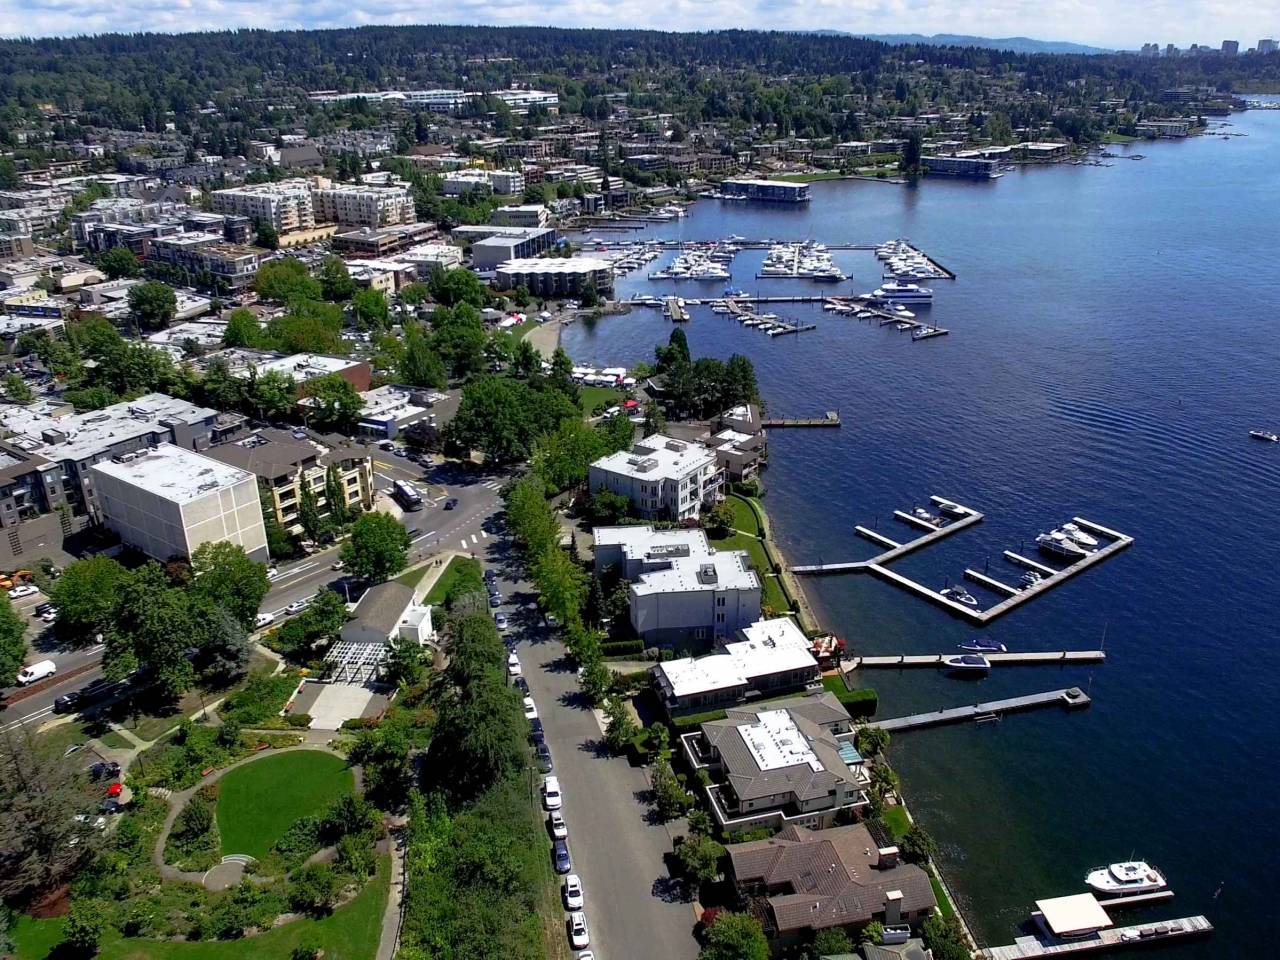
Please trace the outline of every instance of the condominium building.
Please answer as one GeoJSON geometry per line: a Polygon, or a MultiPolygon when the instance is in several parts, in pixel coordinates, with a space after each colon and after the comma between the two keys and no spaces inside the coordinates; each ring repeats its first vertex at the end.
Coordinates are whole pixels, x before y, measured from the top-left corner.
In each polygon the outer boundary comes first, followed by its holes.
{"type": "Polygon", "coordinates": [[[411,223],[416,219],[414,202],[408,187],[391,185],[387,186],[335,183],[324,181],[311,192],[314,214],[316,222],[335,222],[345,225],[375,227],[411,223]]]}
{"type": "Polygon", "coordinates": [[[705,788],[713,816],[725,832],[796,826],[818,829],[831,827],[839,817],[853,816],[867,809],[870,780],[863,759],[853,745],[853,720],[834,695],[824,692],[747,707],[729,707],[724,719],[702,724],[700,731],[680,737],[691,766],[708,771],[713,781],[705,788]]]}
{"type": "Polygon", "coordinates": [[[636,635],[648,645],[687,645],[688,640],[705,649],[706,643],[730,637],[759,618],[761,585],[745,551],[716,551],[708,543],[705,532],[699,529],[654,530],[651,526],[598,527],[593,531],[596,572],[601,573],[616,568],[629,583],[630,623],[636,635]]]}
{"type": "Polygon", "coordinates": [[[551,221],[551,213],[544,204],[504,205],[493,211],[490,217],[490,222],[495,225],[505,226],[543,228],[547,227],[551,221]]]}
{"type": "Polygon", "coordinates": [[[700,444],[675,439],[659,434],[654,434],[636,443],[631,449],[608,455],[590,465],[588,481],[591,493],[605,490],[626,496],[637,514],[646,519],[682,520],[696,517],[703,507],[723,498],[723,474],[717,467],[715,454],[700,444]]]}
{"type": "MultiPolygon", "coordinates": [[[[614,277],[612,263],[603,259],[587,257],[568,258],[519,258],[502,261],[495,270],[495,284],[503,290],[522,286],[535,295],[541,297],[560,297],[579,296],[589,288],[601,293],[612,290],[614,277]]],[[[509,238],[492,238],[472,246],[473,263],[478,255],[484,259],[495,249],[499,250],[509,245],[509,238]]]]}
{"type": "Polygon", "coordinates": [[[311,491],[320,517],[330,514],[329,493],[331,476],[342,493],[344,506],[349,510],[369,510],[373,507],[374,491],[372,463],[367,451],[342,438],[313,435],[303,431],[293,432],[271,428],[265,428],[205,451],[207,456],[255,475],[277,522],[291,533],[301,533],[300,511],[304,488],[311,491]]]}
{"type": "Polygon", "coordinates": [[[193,275],[208,274],[212,279],[212,285],[229,293],[240,292],[252,286],[262,259],[261,252],[251,247],[226,243],[220,233],[190,232],[152,239],[149,245],[149,258],[181,268],[193,275]]]}
{"type": "Polygon", "coordinates": [[[722,182],[720,189],[725,194],[750,200],[773,202],[807,202],[810,198],[810,186],[806,183],[792,183],[784,181],[749,179],[727,179],[722,182]]]}
{"type": "Polygon", "coordinates": [[[227,541],[242,547],[252,560],[266,561],[268,555],[265,530],[255,478],[251,473],[177,446],[165,443],[154,448],[125,454],[91,467],[103,520],[126,543],[159,560],[190,557],[203,543],[227,541]]]}
{"type": "Polygon", "coordinates": [[[249,185],[212,192],[213,212],[239,215],[268,223],[280,233],[311,229],[316,223],[310,182],[305,179],[297,178],[277,182],[249,185]]]}
{"type": "Polygon", "coordinates": [[[502,195],[516,195],[522,193],[526,185],[526,179],[522,173],[512,171],[465,169],[446,173],[442,180],[442,192],[447,196],[459,196],[471,192],[492,193],[502,195]]]}

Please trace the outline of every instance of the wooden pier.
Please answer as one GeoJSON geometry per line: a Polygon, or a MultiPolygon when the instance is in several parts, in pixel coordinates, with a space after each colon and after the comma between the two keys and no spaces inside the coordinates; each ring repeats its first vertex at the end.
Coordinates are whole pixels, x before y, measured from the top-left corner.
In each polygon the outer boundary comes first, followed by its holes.
{"type": "MultiPolygon", "coordinates": [[[[1037,583],[1023,587],[1015,587],[972,569],[965,569],[966,577],[998,593],[1006,594],[1005,599],[984,610],[954,601],[936,590],[890,569],[886,564],[983,519],[981,514],[970,510],[968,515],[902,545],[863,526],[855,526],[855,532],[888,548],[884,553],[865,561],[793,566],[790,571],[796,574],[826,575],[848,573],[871,573],[976,624],[983,625],[1011,611],[1021,604],[1055,587],[1130,546],[1134,538],[1079,517],[1072,517],[1073,521],[1082,528],[1112,541],[1061,569],[1056,569],[1006,550],[1005,557],[1012,562],[1040,572],[1044,578],[1037,583]]],[[[908,516],[899,511],[895,515],[901,519],[908,516]]],[[[935,503],[943,500],[933,497],[935,503]]]]}
{"type": "Polygon", "coordinates": [[[690,318],[688,311],[680,302],[680,298],[672,297],[668,297],[664,299],[664,314],[674,322],[687,322],[690,318]]]}
{"type": "MultiPolygon", "coordinates": [[[[1005,665],[1060,665],[1105,662],[1105,652],[1101,650],[1069,651],[1005,653],[996,652],[983,654],[993,667],[1005,665]]],[[[892,669],[946,666],[945,660],[964,652],[958,650],[954,653],[921,655],[857,656],[839,662],[841,672],[848,672],[859,669],[886,668],[892,669]]]]}
{"type": "Polygon", "coordinates": [[[816,418],[774,418],[762,420],[762,426],[769,429],[784,428],[837,428],[841,426],[841,419],[838,411],[827,411],[824,417],[816,418]]]}
{"type": "Polygon", "coordinates": [[[1202,936],[1212,933],[1214,927],[1206,917],[1198,915],[1174,920],[1153,922],[1105,929],[1082,939],[1059,940],[1042,933],[1035,936],[1018,937],[1013,944],[982,949],[976,955],[983,960],[1026,960],[1030,958],[1051,957],[1080,954],[1097,950],[1162,943],[1174,939],[1202,936]]]}
{"type": "Polygon", "coordinates": [[[1087,707],[1092,700],[1083,690],[1074,687],[1036,694],[952,708],[875,722],[872,725],[891,732],[895,732],[969,721],[984,717],[1054,706],[1075,709],[1087,707]]]}

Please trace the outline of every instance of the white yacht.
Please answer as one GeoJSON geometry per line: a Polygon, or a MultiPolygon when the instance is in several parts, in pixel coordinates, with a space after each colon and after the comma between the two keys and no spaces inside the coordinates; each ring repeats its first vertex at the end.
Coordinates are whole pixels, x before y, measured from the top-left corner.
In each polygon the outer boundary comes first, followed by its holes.
{"type": "Polygon", "coordinates": [[[1167,886],[1167,881],[1161,872],[1143,861],[1126,861],[1092,869],[1085,878],[1086,885],[1099,894],[1123,896],[1153,892],[1163,889],[1167,886]]]}
{"type": "Polygon", "coordinates": [[[976,607],[978,603],[977,599],[970,594],[963,586],[958,585],[954,585],[940,590],[940,595],[955,602],[968,606],[976,607]]]}
{"type": "Polygon", "coordinates": [[[888,281],[874,291],[873,296],[881,300],[901,302],[926,303],[931,301],[933,293],[931,289],[912,283],[903,283],[896,281],[888,281]]]}
{"type": "Polygon", "coordinates": [[[1042,533],[1036,537],[1036,542],[1040,549],[1047,554],[1071,561],[1075,561],[1087,556],[1087,551],[1059,530],[1054,530],[1048,533],[1042,533]]]}
{"type": "Polygon", "coordinates": [[[1084,531],[1076,523],[1064,523],[1059,529],[1077,544],[1086,547],[1095,548],[1099,545],[1099,541],[1093,536],[1084,531]]]}

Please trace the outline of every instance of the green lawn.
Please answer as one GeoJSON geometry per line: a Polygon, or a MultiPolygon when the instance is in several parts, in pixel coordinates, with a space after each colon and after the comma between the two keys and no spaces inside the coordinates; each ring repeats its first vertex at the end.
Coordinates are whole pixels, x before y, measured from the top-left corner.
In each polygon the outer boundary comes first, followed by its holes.
{"type": "Polygon", "coordinates": [[[742,532],[755,536],[762,536],[762,529],[756,513],[752,506],[745,498],[735,495],[731,495],[726,498],[726,502],[733,511],[734,517],[734,528],[742,532]]]}
{"type": "Polygon", "coordinates": [[[788,610],[790,606],[783,591],[778,577],[770,575],[771,567],[762,542],[757,538],[738,533],[725,538],[711,541],[716,550],[746,550],[752,566],[760,576],[762,587],[762,603],[776,610],[788,610]]]}
{"type": "Polygon", "coordinates": [[[840,179],[848,175],[838,171],[825,171],[821,172],[784,174],[773,175],[768,179],[789,182],[803,183],[826,180],[840,179]]]}
{"type": "Polygon", "coordinates": [[[955,911],[933,868],[929,868],[928,873],[932,889],[940,910],[944,918],[950,918],[955,916],[955,911]]]}
{"type": "MultiPolygon", "coordinates": [[[[454,556],[423,599],[426,604],[442,604],[455,583],[461,579],[469,577],[474,579],[478,582],[482,580],[482,569],[479,561],[466,557],[454,556]]],[[[399,581],[415,587],[432,568],[426,566],[401,575],[399,581]]]]}
{"type": "Polygon", "coordinates": [[[578,405],[585,415],[591,416],[596,408],[603,403],[615,404],[620,402],[628,396],[625,391],[610,387],[592,386],[581,386],[578,405]]]}
{"type": "MultiPolygon", "coordinates": [[[[294,921],[259,935],[239,940],[190,942],[160,941],[120,938],[113,930],[107,933],[97,956],[102,960],[289,960],[294,949],[305,940],[323,949],[325,960],[372,960],[376,955],[381,932],[381,921],[389,890],[390,860],[383,855],[379,859],[377,874],[356,897],[324,919],[294,921]]],[[[13,933],[17,960],[45,960],[53,946],[60,942],[64,923],[63,919],[35,921],[24,917],[17,922],[13,933]]]]}
{"type": "Polygon", "coordinates": [[[1126,135],[1114,132],[1108,132],[1102,136],[1101,140],[1105,143],[1116,143],[1120,144],[1136,142],[1143,138],[1126,135]]]}
{"type": "Polygon", "coordinates": [[[116,749],[129,749],[133,746],[132,742],[113,730],[108,730],[98,737],[98,738],[103,745],[109,748],[116,749]]]}
{"type": "Polygon", "coordinates": [[[298,818],[320,812],[335,798],[353,790],[353,774],[342,759],[320,751],[294,751],[265,757],[231,771],[219,783],[217,818],[223,854],[246,854],[262,860],[269,853],[272,846],[298,818]]]}
{"type": "Polygon", "coordinates": [[[881,818],[889,829],[894,840],[899,839],[907,833],[911,825],[905,809],[900,806],[886,806],[881,818]]]}

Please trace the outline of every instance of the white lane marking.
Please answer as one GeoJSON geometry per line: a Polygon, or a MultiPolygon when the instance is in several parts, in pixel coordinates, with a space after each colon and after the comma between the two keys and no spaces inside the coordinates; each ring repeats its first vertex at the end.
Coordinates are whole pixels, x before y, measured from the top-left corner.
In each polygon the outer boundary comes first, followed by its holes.
{"type": "Polygon", "coordinates": [[[471,534],[471,543],[473,546],[477,544],[478,538],[476,534],[471,534]]]}
{"type": "Polygon", "coordinates": [[[53,710],[52,706],[49,706],[13,721],[0,727],[0,731],[8,731],[35,720],[41,719],[52,714],[53,710]]]}
{"type": "Polygon", "coordinates": [[[487,539],[489,535],[488,535],[487,531],[481,530],[480,533],[481,538],[487,539]]]}
{"type": "Polygon", "coordinates": [[[468,546],[465,537],[460,541],[461,547],[461,548],[465,550],[468,546]]]}
{"type": "Polygon", "coordinates": [[[415,543],[419,541],[435,535],[435,531],[421,533],[411,539],[410,542],[415,543]]]}
{"type": "Polygon", "coordinates": [[[320,561],[312,561],[290,569],[279,574],[272,583],[279,583],[284,580],[289,579],[300,574],[316,568],[320,566],[320,561]]]}

